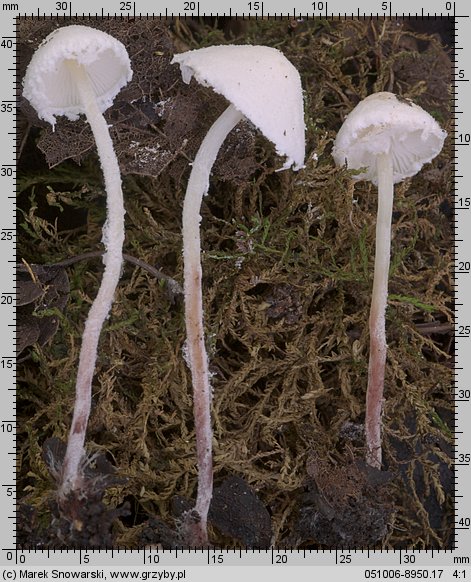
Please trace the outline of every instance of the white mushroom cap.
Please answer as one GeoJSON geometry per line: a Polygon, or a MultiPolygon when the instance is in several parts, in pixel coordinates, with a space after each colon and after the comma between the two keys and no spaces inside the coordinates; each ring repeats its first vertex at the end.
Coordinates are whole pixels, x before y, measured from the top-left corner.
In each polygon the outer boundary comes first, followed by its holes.
{"type": "Polygon", "coordinates": [[[393,162],[393,182],[397,183],[408,177],[415,175],[425,163],[430,162],[441,150],[447,134],[427,112],[407,99],[399,98],[389,92],[378,92],[367,97],[356,106],[346,118],[337,135],[333,151],[333,156],[338,166],[346,163],[349,169],[369,168],[363,173],[353,177],[357,180],[368,180],[377,185],[376,156],[390,152],[393,162]]]}
{"type": "Polygon", "coordinates": [[[304,121],[302,88],[299,73],[280,51],[271,47],[244,45],[225,45],[209,47],[175,55],[172,62],[180,65],[184,82],[189,83],[193,75],[198,83],[211,87],[229,101],[263,133],[275,146],[277,153],[287,157],[283,170],[294,165],[296,170],[303,167],[305,154],[304,121]]]}
{"type": "Polygon", "coordinates": [[[23,82],[24,89],[23,93],[38,113],[39,117],[54,125],[56,116],[65,115],[68,119],[75,120],[84,110],[70,70],[66,63],[67,60],[73,60],[85,67],[95,93],[99,109],[102,113],[111,106],[115,95],[133,78],[129,57],[123,44],[106,33],[90,27],[78,25],[72,25],[57,29],[47,36],[34,54],[26,72],[23,82]]]}

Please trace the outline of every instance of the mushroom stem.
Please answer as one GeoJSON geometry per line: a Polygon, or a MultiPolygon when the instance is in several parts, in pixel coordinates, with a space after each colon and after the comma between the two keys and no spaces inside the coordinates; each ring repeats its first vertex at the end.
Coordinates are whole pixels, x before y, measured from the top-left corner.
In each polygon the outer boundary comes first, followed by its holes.
{"type": "Polygon", "coordinates": [[[210,173],[220,148],[229,133],[244,116],[231,104],[221,115],[210,128],[201,145],[193,163],[183,206],[183,225],[184,289],[188,363],[191,371],[193,390],[193,400],[198,472],[198,487],[195,509],[198,514],[198,520],[193,520],[189,515],[186,526],[190,529],[193,542],[197,545],[204,545],[208,542],[207,529],[207,517],[212,496],[213,484],[212,451],[212,434],[210,408],[211,400],[211,390],[208,369],[208,361],[204,339],[202,290],[201,286],[202,272],[200,256],[200,210],[203,196],[208,192],[210,173]]]}
{"type": "Polygon", "coordinates": [[[91,403],[91,388],[97,356],[98,341],[103,324],[109,313],[117,285],[120,278],[123,259],[122,250],[124,239],[124,207],[119,166],[107,124],[99,108],[87,73],[84,67],[74,60],[69,60],[67,64],[74,80],[89,124],[93,133],[103,173],[107,198],[107,219],[103,229],[103,242],[106,251],[103,258],[105,267],[100,288],[90,309],[83,333],[76,383],[76,393],[73,417],[62,469],[60,493],[64,495],[80,488],[82,481],[81,464],[85,454],[84,444],[91,403]]]}
{"type": "Polygon", "coordinates": [[[387,349],[385,327],[385,314],[387,302],[389,267],[390,263],[391,229],[394,189],[393,184],[393,164],[390,152],[378,155],[376,162],[378,179],[378,205],[376,231],[376,243],[373,288],[369,322],[370,338],[370,353],[366,402],[365,430],[366,434],[366,462],[375,468],[380,469],[382,460],[381,437],[381,420],[383,400],[385,366],[387,349]]]}

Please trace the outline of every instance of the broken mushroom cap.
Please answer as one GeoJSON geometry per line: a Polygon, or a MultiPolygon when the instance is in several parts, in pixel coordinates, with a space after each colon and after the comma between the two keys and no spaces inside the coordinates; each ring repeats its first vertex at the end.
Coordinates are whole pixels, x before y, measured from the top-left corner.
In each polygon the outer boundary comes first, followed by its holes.
{"type": "Polygon", "coordinates": [[[23,94],[35,108],[40,118],[55,126],[55,116],[63,115],[72,120],[76,120],[80,114],[85,113],[77,87],[72,78],[72,72],[66,61],[73,60],[85,68],[96,97],[97,105],[102,113],[111,106],[114,98],[118,93],[132,78],[130,59],[123,44],[106,33],[86,26],[78,25],[72,25],[55,30],[46,37],[33,56],[25,74],[23,94]]]}
{"type": "Polygon", "coordinates": [[[197,82],[205,86],[210,86],[216,92],[224,96],[239,111],[253,123],[275,146],[277,153],[287,158],[282,169],[287,169],[294,165],[294,169],[299,170],[304,166],[305,151],[303,101],[301,82],[298,71],[278,49],[262,46],[240,45],[224,45],[204,48],[175,55],[171,63],[179,63],[184,82],[189,83],[193,75],[197,82]]]}
{"type": "Polygon", "coordinates": [[[411,101],[388,92],[379,92],[369,96],[359,103],[346,118],[336,137],[333,156],[337,165],[347,164],[347,168],[356,170],[367,168],[365,172],[352,177],[356,180],[369,180],[377,186],[378,182],[376,156],[390,152],[393,163],[393,182],[397,183],[418,173],[422,166],[432,160],[441,150],[447,134],[429,114],[411,101]]]}

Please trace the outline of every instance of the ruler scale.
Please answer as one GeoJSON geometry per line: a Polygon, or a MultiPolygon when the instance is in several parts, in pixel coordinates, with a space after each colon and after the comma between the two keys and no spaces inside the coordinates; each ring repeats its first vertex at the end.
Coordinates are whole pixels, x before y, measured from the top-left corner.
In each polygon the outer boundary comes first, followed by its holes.
{"type": "Polygon", "coordinates": [[[467,362],[471,339],[471,257],[470,252],[471,200],[470,196],[471,176],[468,172],[471,143],[471,88],[471,36],[470,9],[466,1],[450,2],[433,0],[425,3],[366,1],[355,3],[344,0],[324,2],[307,2],[303,0],[290,5],[277,2],[247,2],[183,1],[167,5],[144,0],[98,3],[86,0],[36,2],[20,1],[1,5],[0,38],[0,65],[2,69],[2,82],[0,90],[0,125],[1,133],[0,182],[2,186],[0,233],[0,259],[2,270],[0,297],[0,379],[1,388],[0,451],[2,466],[0,494],[0,562],[4,572],[53,567],[66,570],[76,568],[102,571],[105,577],[108,568],[175,573],[174,579],[207,580],[238,566],[254,568],[253,573],[262,572],[261,567],[270,568],[268,575],[283,576],[280,571],[293,566],[292,575],[331,576],[331,567],[339,567],[332,576],[347,576],[353,580],[372,578],[420,578],[464,581],[470,575],[471,543],[471,453],[469,428],[471,424],[471,365],[467,362]],[[452,109],[455,122],[454,151],[455,252],[454,271],[456,329],[455,404],[455,541],[453,550],[386,550],[360,549],[292,550],[286,549],[251,550],[231,549],[178,550],[113,548],[100,550],[69,549],[65,550],[42,549],[24,550],[16,546],[16,410],[15,395],[16,361],[14,351],[15,342],[16,218],[16,94],[21,88],[21,79],[16,79],[16,29],[18,17],[89,19],[116,18],[120,20],[194,18],[204,16],[224,16],[236,19],[280,19],[371,20],[411,18],[426,20],[446,19],[454,23],[455,39],[453,58],[452,109]],[[339,573],[340,568],[348,568],[348,572],[339,573]]]}

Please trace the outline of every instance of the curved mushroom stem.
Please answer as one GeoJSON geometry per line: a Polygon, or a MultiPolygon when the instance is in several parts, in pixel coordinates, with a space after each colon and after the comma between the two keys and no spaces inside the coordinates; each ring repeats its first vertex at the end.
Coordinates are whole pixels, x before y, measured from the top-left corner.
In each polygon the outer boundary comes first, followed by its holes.
{"type": "Polygon", "coordinates": [[[195,519],[190,512],[187,516],[185,525],[194,545],[207,545],[207,517],[212,496],[213,482],[212,455],[212,434],[210,408],[211,400],[211,391],[208,370],[208,362],[204,339],[202,290],[201,286],[202,272],[200,257],[200,210],[202,199],[208,190],[210,173],[218,152],[227,135],[243,117],[231,104],[210,128],[201,145],[193,163],[183,206],[183,225],[184,288],[188,362],[191,372],[193,387],[193,400],[198,469],[198,486],[195,510],[198,514],[195,519]]]}
{"type": "Polygon", "coordinates": [[[103,324],[109,313],[121,272],[123,259],[122,250],[124,239],[124,207],[119,166],[107,124],[99,109],[87,74],[83,66],[71,59],[68,63],[94,136],[103,173],[107,198],[107,219],[103,229],[103,236],[102,240],[106,250],[103,260],[105,267],[100,288],[90,309],[83,333],[76,384],[76,393],[73,418],[61,474],[60,494],[65,495],[81,488],[83,476],[84,444],[91,403],[91,387],[96,363],[98,342],[103,324]]]}
{"type": "Polygon", "coordinates": [[[377,161],[378,187],[378,205],[376,231],[376,243],[373,288],[369,322],[370,338],[370,353],[366,402],[365,430],[366,436],[366,460],[368,464],[380,470],[382,460],[381,437],[381,419],[383,402],[384,380],[387,346],[385,328],[385,314],[387,302],[390,258],[392,212],[394,191],[393,184],[393,167],[391,155],[387,153],[378,156],[377,161]]]}

